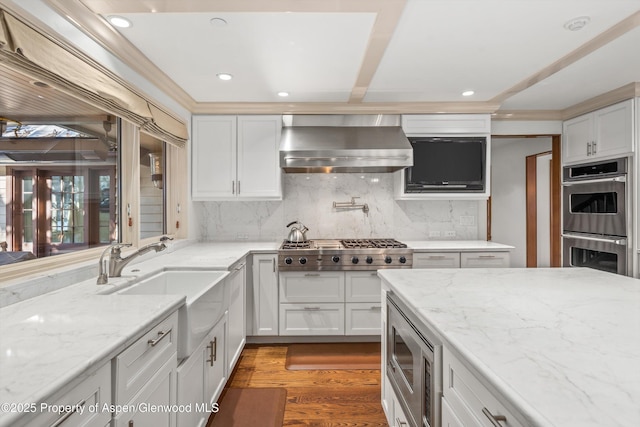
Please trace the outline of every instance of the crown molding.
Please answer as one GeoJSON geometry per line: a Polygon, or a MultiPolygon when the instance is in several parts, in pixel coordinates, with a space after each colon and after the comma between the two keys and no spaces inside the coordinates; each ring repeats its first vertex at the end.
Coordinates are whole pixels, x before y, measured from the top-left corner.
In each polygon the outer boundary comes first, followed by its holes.
{"type": "Polygon", "coordinates": [[[562,111],[562,119],[566,120],[622,101],[640,96],[640,82],[633,82],[613,90],[572,106],[562,111]]]}

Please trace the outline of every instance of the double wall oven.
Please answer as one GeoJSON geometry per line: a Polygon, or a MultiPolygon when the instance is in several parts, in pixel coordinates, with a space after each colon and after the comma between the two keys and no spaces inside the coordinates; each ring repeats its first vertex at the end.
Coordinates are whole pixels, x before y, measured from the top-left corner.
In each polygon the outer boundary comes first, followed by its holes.
{"type": "Polygon", "coordinates": [[[569,166],[563,169],[563,266],[587,267],[624,275],[630,275],[631,265],[631,205],[631,196],[627,183],[629,178],[627,158],[569,166]]]}

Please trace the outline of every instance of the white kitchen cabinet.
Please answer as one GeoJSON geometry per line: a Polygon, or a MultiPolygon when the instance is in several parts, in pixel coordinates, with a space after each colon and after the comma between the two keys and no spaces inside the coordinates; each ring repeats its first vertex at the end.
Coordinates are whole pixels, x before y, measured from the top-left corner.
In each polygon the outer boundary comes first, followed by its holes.
{"type": "Polygon", "coordinates": [[[459,419],[455,414],[444,397],[441,400],[441,426],[444,427],[466,427],[459,419]]]}
{"type": "Polygon", "coordinates": [[[128,410],[120,412],[114,419],[114,427],[171,427],[176,426],[176,411],[169,410],[153,409],[154,408],[166,408],[176,404],[176,373],[177,353],[174,357],[167,360],[158,369],[153,372],[153,375],[130,401],[125,404],[128,410]]]}
{"type": "Polygon", "coordinates": [[[60,396],[56,396],[47,401],[56,406],[69,406],[78,409],[60,413],[49,411],[40,412],[38,407],[37,416],[26,424],[30,427],[53,426],[81,426],[86,427],[93,426],[102,427],[110,423],[111,415],[108,411],[102,411],[103,405],[111,403],[111,363],[109,361],[78,384],[71,391],[65,392],[60,396]],[[88,407],[98,407],[99,411],[90,411],[88,407]]]}
{"type": "Polygon", "coordinates": [[[402,115],[402,126],[403,130],[407,136],[426,136],[442,134],[491,134],[491,119],[489,114],[428,114],[424,115],[418,114],[402,115]]]}
{"type": "Polygon", "coordinates": [[[121,353],[114,358],[115,396],[115,404],[124,405],[133,399],[167,361],[173,361],[174,371],[177,364],[177,347],[178,313],[174,312],[121,353]]]}
{"type": "Polygon", "coordinates": [[[413,259],[413,268],[460,268],[460,259],[461,257],[459,252],[427,252],[429,253],[414,252],[413,259]]]}
{"type": "Polygon", "coordinates": [[[345,335],[375,335],[379,336],[381,332],[381,305],[380,297],[381,281],[375,271],[350,271],[345,273],[345,335]]]}
{"type": "MultiPolygon", "coordinates": [[[[522,427],[526,424],[521,422],[519,418],[502,403],[503,399],[490,391],[488,387],[445,346],[443,346],[443,398],[459,425],[467,427],[478,427],[498,425],[506,427],[522,427]]],[[[455,421],[452,425],[456,426],[455,421]]]]}
{"type": "Polygon", "coordinates": [[[345,307],[344,303],[301,303],[297,304],[291,303],[280,305],[279,333],[284,336],[289,335],[344,335],[345,331],[345,307]]]}
{"type": "Polygon", "coordinates": [[[510,265],[510,252],[464,252],[460,254],[461,268],[508,268],[510,265]]]}
{"type": "Polygon", "coordinates": [[[245,289],[246,285],[245,274],[245,260],[232,267],[232,271],[226,279],[229,296],[228,321],[227,328],[227,340],[226,344],[227,352],[227,360],[228,368],[227,372],[231,372],[243,349],[246,341],[246,304],[245,289]]]}
{"type": "Polygon", "coordinates": [[[280,273],[280,299],[281,307],[283,303],[310,303],[319,302],[324,303],[345,301],[345,279],[344,272],[337,272],[286,272],[280,273]]]}
{"type": "Polygon", "coordinates": [[[277,264],[277,253],[270,254],[257,254],[253,255],[253,263],[252,267],[253,273],[253,299],[251,308],[253,323],[252,334],[260,336],[269,335],[278,335],[278,275],[276,266],[277,264]]]}
{"type": "Polygon", "coordinates": [[[413,262],[413,268],[506,268],[510,267],[510,253],[507,251],[462,251],[442,252],[420,251],[414,251],[413,262]]]}
{"type": "Polygon", "coordinates": [[[144,410],[151,405],[174,405],[176,401],[177,337],[178,313],[174,312],[114,358],[114,384],[115,388],[114,403],[118,409],[128,408],[128,410],[118,410],[114,415],[114,427],[146,426],[171,427],[176,425],[176,413],[171,411],[160,411],[144,410]]]}
{"type": "Polygon", "coordinates": [[[193,147],[192,152],[192,195],[194,200],[278,200],[282,199],[281,172],[279,161],[279,148],[281,135],[282,119],[279,115],[224,116],[210,115],[195,115],[192,120],[193,147]]]}
{"type": "Polygon", "coordinates": [[[194,353],[177,368],[177,401],[179,405],[191,405],[191,411],[178,411],[177,416],[177,426],[187,426],[202,427],[206,425],[214,404],[219,397],[226,382],[225,349],[224,342],[227,319],[225,315],[216,325],[203,340],[194,353]]]}
{"type": "Polygon", "coordinates": [[[612,158],[633,154],[633,119],[634,109],[632,100],[627,100],[566,121],[563,124],[562,152],[563,164],[572,164],[612,158]]]}

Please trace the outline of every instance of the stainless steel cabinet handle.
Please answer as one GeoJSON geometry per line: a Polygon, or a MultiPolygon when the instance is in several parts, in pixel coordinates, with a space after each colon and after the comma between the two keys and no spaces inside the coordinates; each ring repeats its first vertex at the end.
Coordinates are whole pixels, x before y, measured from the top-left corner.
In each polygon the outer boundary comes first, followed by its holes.
{"type": "Polygon", "coordinates": [[[373,310],[381,310],[381,306],[371,306],[370,309],[373,310]]]}
{"type": "Polygon", "coordinates": [[[307,273],[306,272],[305,277],[318,277],[321,275],[318,273],[307,273]]]}
{"type": "Polygon", "coordinates": [[[241,191],[240,183],[239,179],[237,183],[238,195],[242,192],[241,191]]]}
{"type": "Polygon", "coordinates": [[[502,422],[506,422],[507,420],[506,416],[502,415],[493,415],[485,406],[482,410],[482,413],[487,417],[494,427],[504,427],[499,423],[502,422]]]}
{"type": "Polygon", "coordinates": [[[158,336],[156,339],[152,339],[148,340],[148,344],[154,347],[166,336],[171,332],[171,329],[170,329],[166,331],[160,331],[158,332],[158,336]]]}
{"type": "Polygon", "coordinates": [[[207,346],[207,350],[208,348],[210,353],[209,359],[205,362],[209,363],[212,368],[214,365],[214,363],[217,359],[217,337],[214,337],[214,340],[209,342],[211,343],[207,346]]]}
{"type": "Polygon", "coordinates": [[[276,270],[276,260],[274,257],[272,260],[272,270],[275,274],[276,270]]]}
{"type": "Polygon", "coordinates": [[[134,427],[134,421],[132,420],[130,420],[128,424],[128,427],[134,427]]]}
{"type": "Polygon", "coordinates": [[[445,256],[441,256],[432,255],[428,256],[428,259],[433,260],[441,260],[446,258],[445,256]]]}
{"type": "Polygon", "coordinates": [[[488,259],[492,259],[497,257],[494,255],[479,255],[478,258],[488,259]]]}
{"type": "Polygon", "coordinates": [[[232,181],[232,194],[235,194],[235,181],[232,181]]]}
{"type": "Polygon", "coordinates": [[[320,310],[320,307],[316,307],[318,306],[314,307],[304,307],[304,310],[309,311],[316,311],[320,310]]]}
{"type": "Polygon", "coordinates": [[[398,418],[396,418],[396,427],[400,427],[408,425],[407,422],[404,422],[402,421],[398,418]]]}
{"type": "Polygon", "coordinates": [[[591,154],[591,142],[588,142],[587,145],[587,156],[590,156],[591,154]]]}
{"type": "Polygon", "coordinates": [[[592,149],[591,147],[592,155],[595,155],[597,151],[597,145],[596,141],[594,141],[590,144],[592,144],[592,149]]]}
{"type": "Polygon", "coordinates": [[[77,412],[77,408],[81,406],[84,406],[86,402],[85,400],[82,400],[72,407],[74,408],[66,412],[52,424],[51,425],[50,427],[57,427],[59,426],[75,413],[77,412]]]}

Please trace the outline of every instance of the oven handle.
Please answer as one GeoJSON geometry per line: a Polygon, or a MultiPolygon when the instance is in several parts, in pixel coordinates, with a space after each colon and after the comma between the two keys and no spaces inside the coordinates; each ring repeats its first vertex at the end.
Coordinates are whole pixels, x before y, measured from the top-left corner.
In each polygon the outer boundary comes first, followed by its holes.
{"type": "Polygon", "coordinates": [[[619,182],[626,183],[626,175],[617,176],[613,177],[596,179],[587,179],[583,180],[567,181],[563,182],[562,186],[570,186],[586,184],[592,184],[612,182],[619,182]]]}
{"type": "Polygon", "coordinates": [[[622,246],[627,246],[627,239],[609,238],[593,235],[579,235],[575,234],[563,233],[561,237],[569,238],[573,238],[581,240],[594,241],[614,244],[622,246]]]}

